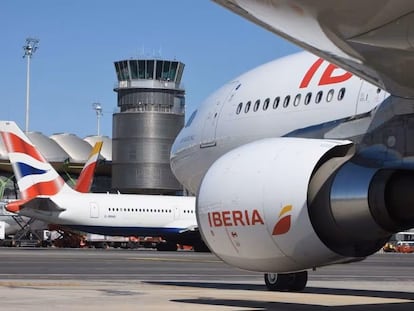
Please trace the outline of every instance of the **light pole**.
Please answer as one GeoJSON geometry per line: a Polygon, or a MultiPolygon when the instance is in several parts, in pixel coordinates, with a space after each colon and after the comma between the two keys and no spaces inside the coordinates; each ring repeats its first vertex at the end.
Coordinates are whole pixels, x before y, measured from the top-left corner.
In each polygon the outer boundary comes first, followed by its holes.
{"type": "Polygon", "coordinates": [[[28,132],[29,130],[29,109],[30,87],[30,60],[33,54],[38,48],[38,46],[39,40],[34,38],[27,38],[26,41],[26,45],[23,46],[24,52],[24,56],[22,57],[27,59],[27,66],[26,87],[26,114],[25,131],[28,132]]]}
{"type": "Polygon", "coordinates": [[[100,118],[103,114],[103,110],[101,104],[99,103],[93,103],[92,106],[96,113],[97,119],[97,136],[100,136],[100,118]]]}

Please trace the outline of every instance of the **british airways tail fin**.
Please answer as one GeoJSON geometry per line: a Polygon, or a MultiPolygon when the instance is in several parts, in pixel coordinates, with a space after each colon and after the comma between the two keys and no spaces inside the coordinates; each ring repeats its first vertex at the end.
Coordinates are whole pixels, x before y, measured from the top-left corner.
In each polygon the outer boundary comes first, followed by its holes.
{"type": "Polygon", "coordinates": [[[18,185],[20,191],[21,199],[30,199],[40,195],[51,196],[61,192],[73,192],[74,190],[68,186],[51,165],[45,159],[27,137],[13,121],[0,121],[0,133],[9,156],[18,185]]]}
{"type": "Polygon", "coordinates": [[[84,166],[81,172],[77,181],[74,189],[79,192],[83,192],[85,193],[89,192],[91,187],[95,170],[100,153],[103,143],[102,141],[98,141],[100,142],[96,142],[89,156],[87,161],[84,166]]]}

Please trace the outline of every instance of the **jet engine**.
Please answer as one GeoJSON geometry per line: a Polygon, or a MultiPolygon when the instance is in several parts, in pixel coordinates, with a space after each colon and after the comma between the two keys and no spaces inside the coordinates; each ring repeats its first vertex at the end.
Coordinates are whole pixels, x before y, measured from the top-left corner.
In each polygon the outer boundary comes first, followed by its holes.
{"type": "Polygon", "coordinates": [[[200,186],[196,210],[199,226],[204,239],[212,251],[227,263],[248,270],[277,273],[298,272],[314,267],[363,259],[379,250],[393,233],[414,226],[414,212],[406,209],[414,204],[414,197],[409,189],[414,189],[414,172],[406,170],[386,169],[355,160],[355,147],[352,142],[343,141],[293,138],[276,138],[257,141],[237,148],[218,159],[207,172],[200,186]]]}

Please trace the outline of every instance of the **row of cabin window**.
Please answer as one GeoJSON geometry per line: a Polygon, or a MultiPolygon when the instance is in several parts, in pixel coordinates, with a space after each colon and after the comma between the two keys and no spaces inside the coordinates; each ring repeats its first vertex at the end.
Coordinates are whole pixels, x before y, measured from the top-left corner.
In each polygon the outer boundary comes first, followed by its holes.
{"type": "MultiPolygon", "coordinates": [[[[171,209],[167,210],[161,209],[155,210],[157,209],[150,209],[126,208],[108,208],[108,211],[114,211],[119,212],[117,211],[132,212],[156,212],[161,213],[171,213],[172,211],[171,209]]],[[[184,210],[184,213],[194,213],[194,211],[192,210],[184,210]]]]}
{"type": "MultiPolygon", "coordinates": [[[[326,102],[330,102],[333,100],[335,91],[332,89],[327,92],[326,98],[326,102]]],[[[302,96],[301,94],[297,94],[293,101],[293,106],[297,107],[300,104],[302,96]]],[[[337,95],[337,100],[340,101],[344,99],[345,93],[345,88],[341,88],[337,95]]],[[[311,102],[313,94],[311,93],[307,93],[304,99],[304,105],[308,105],[311,102]]],[[[323,91],[319,91],[315,97],[315,103],[317,104],[321,102],[323,97],[323,91]]],[[[280,95],[273,100],[273,109],[277,109],[281,101],[280,95]]],[[[266,98],[263,103],[262,110],[265,111],[269,108],[270,102],[270,98],[266,98]]],[[[288,94],[283,101],[283,107],[285,108],[289,106],[291,98],[288,94]]],[[[253,110],[254,112],[258,111],[261,103],[260,98],[254,103],[253,110]]],[[[248,101],[244,108],[244,112],[248,113],[251,107],[252,102],[248,101]]],[[[242,102],[237,106],[236,114],[240,114],[243,108],[243,104],[242,102]]]]}

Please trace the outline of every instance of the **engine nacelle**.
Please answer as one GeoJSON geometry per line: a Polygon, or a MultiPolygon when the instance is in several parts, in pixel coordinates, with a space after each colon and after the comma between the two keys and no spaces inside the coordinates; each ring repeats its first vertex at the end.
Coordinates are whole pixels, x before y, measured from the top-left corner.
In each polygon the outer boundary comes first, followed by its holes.
{"type": "MultiPolygon", "coordinates": [[[[385,193],[390,193],[394,197],[399,196],[396,184],[388,185],[395,172],[383,172],[378,169],[365,168],[350,164],[349,160],[352,156],[353,146],[352,142],[291,138],[276,138],[257,141],[237,148],[218,159],[207,172],[200,186],[196,210],[199,226],[204,239],[210,248],[216,255],[229,264],[248,270],[279,273],[297,271],[319,266],[362,259],[378,250],[388,239],[392,233],[407,225],[406,221],[395,221],[395,217],[389,213],[396,207],[389,208],[385,193]]],[[[401,206],[397,216],[404,214],[401,206]]],[[[402,206],[408,202],[401,202],[402,206]]],[[[402,183],[401,178],[396,178],[402,183]]]]}

